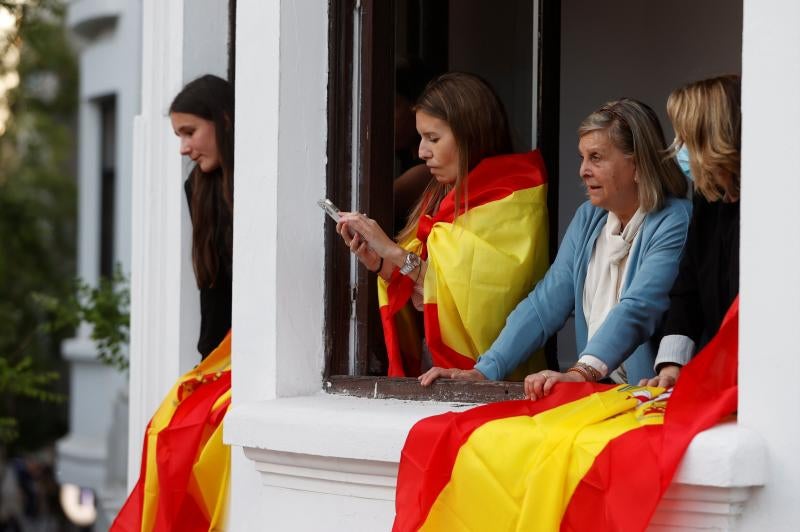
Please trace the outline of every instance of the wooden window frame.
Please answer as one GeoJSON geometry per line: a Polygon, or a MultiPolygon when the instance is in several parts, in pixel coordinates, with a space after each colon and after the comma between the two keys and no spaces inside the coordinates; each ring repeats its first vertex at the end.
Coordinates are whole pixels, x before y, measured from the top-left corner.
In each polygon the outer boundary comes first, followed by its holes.
{"type": "Polygon", "coordinates": [[[236,52],[236,22],[237,0],[228,0],[228,51],[227,78],[231,85],[235,86],[236,60],[235,62],[236,52]]]}
{"type": "MultiPolygon", "coordinates": [[[[394,0],[329,0],[328,160],[326,182],[328,197],[344,210],[352,209],[366,212],[391,232],[393,220],[392,182],[385,177],[393,175],[393,123],[385,118],[394,114],[394,0]],[[353,203],[353,165],[357,165],[357,206],[353,203]],[[355,152],[353,144],[354,121],[358,121],[355,152]],[[354,90],[359,94],[358,109],[354,109],[354,90]],[[356,27],[360,28],[357,51],[354,36],[356,27]],[[354,68],[358,69],[357,86],[354,86],[354,68]]],[[[521,396],[521,383],[481,383],[440,380],[428,389],[422,389],[415,380],[362,376],[369,371],[369,353],[378,351],[377,344],[382,343],[375,277],[359,264],[353,272],[350,251],[341,243],[333,222],[327,219],[325,245],[325,378],[323,387],[327,392],[366,397],[391,397],[409,399],[480,402],[512,398],[521,396]],[[359,318],[351,336],[350,321],[354,311],[359,318]],[[354,343],[355,357],[351,360],[351,343],[354,343]]],[[[558,230],[554,220],[558,220],[558,161],[560,41],[560,1],[540,0],[538,36],[539,56],[536,74],[538,104],[535,110],[538,116],[537,142],[550,174],[548,205],[550,213],[550,253],[555,258],[558,230]]],[[[555,349],[549,349],[549,362],[555,359],[555,349]]]]}

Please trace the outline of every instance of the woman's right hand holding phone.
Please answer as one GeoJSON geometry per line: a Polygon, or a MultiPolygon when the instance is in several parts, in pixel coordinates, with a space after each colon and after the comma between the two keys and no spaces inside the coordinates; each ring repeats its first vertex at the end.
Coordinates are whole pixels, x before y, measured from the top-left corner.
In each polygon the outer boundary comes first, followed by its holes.
{"type": "Polygon", "coordinates": [[[354,212],[340,212],[339,222],[337,224],[337,231],[363,264],[373,271],[378,271],[385,264],[386,271],[403,266],[405,258],[409,253],[388,236],[374,219],[369,218],[365,214],[354,212]]]}
{"type": "Polygon", "coordinates": [[[340,218],[335,230],[341,235],[344,242],[350,249],[350,250],[367,269],[374,272],[378,271],[381,265],[381,257],[369,244],[359,231],[351,225],[361,225],[349,223],[360,217],[367,218],[359,213],[340,212],[340,218]]]}

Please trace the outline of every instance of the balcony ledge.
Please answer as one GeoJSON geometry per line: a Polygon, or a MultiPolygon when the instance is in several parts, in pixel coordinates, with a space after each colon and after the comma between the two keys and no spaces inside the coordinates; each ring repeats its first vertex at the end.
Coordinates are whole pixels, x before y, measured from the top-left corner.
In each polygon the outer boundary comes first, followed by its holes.
{"type": "MultiPolygon", "coordinates": [[[[449,411],[462,411],[475,406],[455,403],[406,401],[390,399],[367,399],[330,395],[321,392],[315,395],[236,405],[226,417],[225,441],[233,445],[255,449],[352,459],[380,461],[397,463],[408,431],[419,419],[449,411]]],[[[755,432],[729,420],[697,435],[689,447],[674,479],[675,483],[724,487],[759,486],[765,484],[766,458],[762,440],[755,432]]]]}
{"type": "MultiPolygon", "coordinates": [[[[383,505],[372,505],[376,512],[387,513],[386,508],[392,508],[400,453],[409,430],[419,419],[449,411],[462,411],[475,406],[465,404],[357,398],[320,393],[316,395],[237,405],[225,416],[225,443],[241,447],[260,473],[263,485],[298,497],[320,495],[378,501],[383,505]]],[[[753,488],[765,485],[766,458],[764,445],[758,434],[731,421],[722,423],[696,436],[686,453],[669,489],[654,516],[650,530],[700,529],[710,527],[721,531],[733,528],[753,488]]],[[[393,514],[373,518],[390,524],[393,514]]],[[[356,521],[347,524],[361,528],[356,521]]]]}

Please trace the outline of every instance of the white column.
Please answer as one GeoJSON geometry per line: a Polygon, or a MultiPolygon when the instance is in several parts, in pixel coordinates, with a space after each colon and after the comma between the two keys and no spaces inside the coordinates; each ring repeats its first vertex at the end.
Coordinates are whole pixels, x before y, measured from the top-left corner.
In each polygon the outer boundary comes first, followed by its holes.
{"type": "MultiPolygon", "coordinates": [[[[233,408],[246,403],[311,393],[320,390],[323,361],[323,328],[324,216],[315,203],[325,192],[327,112],[327,0],[302,2],[238,0],[237,9],[236,94],[236,162],[233,297],[233,408]]],[[[243,457],[241,449],[234,446],[230,522],[230,530],[248,530],[263,526],[259,513],[263,505],[258,498],[261,486],[252,462],[243,457]]]]}
{"type": "Polygon", "coordinates": [[[800,32],[796,29],[800,15],[800,3],[789,0],[744,0],[743,42],[741,259],[740,376],[739,423],[763,435],[767,449],[767,482],[745,509],[740,530],[795,530],[800,519],[800,475],[800,456],[796,451],[800,433],[797,413],[800,402],[795,386],[800,370],[800,344],[797,333],[800,316],[800,220],[797,213],[800,190],[796,158],[800,144],[800,99],[796,93],[800,82],[800,32]]]}
{"type": "Polygon", "coordinates": [[[234,403],[305,394],[320,390],[323,358],[323,329],[324,215],[315,203],[325,192],[327,112],[327,2],[323,0],[295,3],[284,0],[279,3],[243,1],[238,3],[236,97],[237,101],[234,248],[233,327],[234,403]]]}
{"type": "Polygon", "coordinates": [[[182,86],[183,58],[183,1],[144,0],[142,18],[142,96],[141,114],[135,118],[132,194],[131,318],[129,447],[128,484],[131,488],[138,477],[143,431],[150,417],[164,395],[184,368],[197,361],[196,350],[181,328],[181,311],[190,312],[191,301],[197,297],[187,293],[185,279],[191,272],[186,263],[189,245],[182,227],[186,222],[181,176],[182,169],[177,140],[172,131],[166,112],[171,100],[182,86]]]}
{"type": "Polygon", "coordinates": [[[128,483],[130,488],[138,477],[143,431],[154,411],[177,378],[200,360],[196,348],[199,328],[199,297],[191,264],[191,226],[183,186],[188,167],[179,155],[179,144],[172,130],[167,113],[171,101],[186,82],[204,73],[226,76],[228,30],[226,0],[169,0],[144,0],[142,8],[142,70],[141,113],[134,122],[134,141],[132,199],[130,402],[128,483]]]}

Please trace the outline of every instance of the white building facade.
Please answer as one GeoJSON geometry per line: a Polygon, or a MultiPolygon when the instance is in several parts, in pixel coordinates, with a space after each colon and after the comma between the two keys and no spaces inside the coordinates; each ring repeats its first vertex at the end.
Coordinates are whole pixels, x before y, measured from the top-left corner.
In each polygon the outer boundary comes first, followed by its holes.
{"type": "MultiPolygon", "coordinates": [[[[420,418],[463,406],[437,402],[412,402],[333,396],[322,391],[325,356],[324,216],[314,203],[326,194],[328,155],[330,17],[328,0],[237,0],[236,5],[236,166],[233,295],[233,406],[225,421],[225,439],[233,448],[229,530],[389,530],[394,514],[394,487],[401,448],[410,426],[420,418]]],[[[799,374],[800,355],[793,331],[800,318],[800,237],[800,220],[792,214],[800,191],[790,155],[800,143],[800,100],[794,95],[800,79],[800,5],[790,0],[744,0],[742,17],[743,133],[742,160],[740,403],[738,420],[701,433],[692,443],[673,484],[653,520],[651,530],[794,530],[800,518],[800,458],[792,451],[800,433],[793,408],[800,400],[779,378],[799,374]]],[[[181,186],[181,159],[164,110],[183,84],[204,71],[219,72],[220,50],[227,38],[227,2],[143,0],[141,112],[134,128],[132,207],[132,321],[128,487],[136,481],[144,424],[176,377],[196,362],[196,295],[188,259],[188,218],[181,186]]],[[[356,1],[353,16],[373,3],[356,1]]]]}
{"type": "MultiPolygon", "coordinates": [[[[130,272],[132,147],[133,118],[139,112],[141,84],[141,4],[136,1],[71,0],[68,5],[67,24],[77,46],[80,72],[78,158],[79,221],[78,230],[78,276],[93,286],[101,275],[109,276],[115,264],[119,264],[124,272],[130,272]]],[[[70,433],[57,443],[57,476],[60,483],[68,483],[91,489],[97,494],[98,527],[107,526],[125,499],[127,470],[127,375],[100,362],[88,327],[81,326],[75,337],[63,343],[63,355],[70,364],[70,433]]]]}

